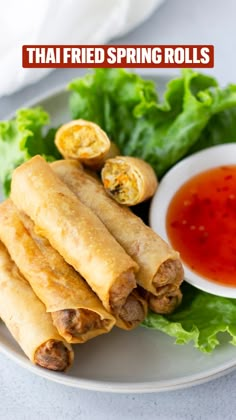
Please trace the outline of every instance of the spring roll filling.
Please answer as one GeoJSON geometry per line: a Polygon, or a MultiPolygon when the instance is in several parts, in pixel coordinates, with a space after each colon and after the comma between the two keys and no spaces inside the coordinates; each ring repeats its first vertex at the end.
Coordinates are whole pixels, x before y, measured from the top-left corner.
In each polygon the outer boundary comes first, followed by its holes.
{"type": "Polygon", "coordinates": [[[141,179],[138,172],[132,169],[128,164],[124,163],[111,163],[107,162],[106,167],[103,171],[103,180],[104,186],[115,198],[118,201],[122,204],[123,203],[136,202],[139,198],[139,194],[141,179]]]}
{"type": "Polygon", "coordinates": [[[156,296],[160,297],[168,294],[173,293],[177,290],[179,286],[178,286],[174,284],[165,284],[167,285],[156,288],[156,291],[155,296],[156,296]]]}
{"type": "Polygon", "coordinates": [[[168,284],[172,284],[178,286],[180,285],[183,279],[183,268],[181,263],[180,260],[168,259],[161,264],[153,280],[153,284],[155,288],[156,286],[157,292],[159,288],[168,284]]]}
{"type": "Polygon", "coordinates": [[[62,371],[66,370],[70,363],[69,351],[62,342],[53,340],[49,340],[40,346],[37,350],[35,354],[35,363],[40,366],[51,370],[58,371],[62,371]]]}
{"type": "Polygon", "coordinates": [[[131,325],[141,323],[144,319],[146,314],[143,306],[141,302],[138,300],[131,294],[127,299],[121,310],[119,314],[119,317],[126,323],[131,325]]]}
{"type": "Polygon", "coordinates": [[[93,127],[76,125],[67,128],[60,136],[60,146],[61,150],[64,150],[66,155],[75,157],[80,158],[85,158],[99,155],[105,151],[104,143],[101,138],[96,132],[93,127]]]}
{"type": "Polygon", "coordinates": [[[182,294],[179,288],[175,292],[162,296],[158,297],[151,294],[149,296],[149,305],[150,309],[156,313],[163,314],[171,314],[180,304],[182,300],[182,294]]]}
{"type": "Polygon", "coordinates": [[[90,331],[99,330],[105,328],[108,324],[108,320],[102,318],[96,313],[86,309],[66,309],[51,313],[54,325],[56,326],[60,334],[60,332],[72,335],[74,337],[80,337],[90,331]]]}
{"type": "Polygon", "coordinates": [[[136,282],[134,274],[131,270],[128,270],[128,271],[122,274],[117,281],[111,288],[109,296],[109,300],[111,308],[114,313],[115,314],[119,313],[123,305],[125,305],[127,298],[132,291],[136,286],[136,282]]]}

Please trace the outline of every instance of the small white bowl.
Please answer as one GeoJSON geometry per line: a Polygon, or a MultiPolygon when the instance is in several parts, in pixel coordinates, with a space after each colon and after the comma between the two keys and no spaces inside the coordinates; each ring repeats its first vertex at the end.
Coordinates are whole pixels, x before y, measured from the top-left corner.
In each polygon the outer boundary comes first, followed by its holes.
{"type": "MultiPolygon", "coordinates": [[[[175,165],[163,178],[152,200],[149,217],[152,229],[160,235],[164,240],[169,241],[166,229],[166,215],[171,200],[173,196],[180,187],[191,178],[196,175],[209,169],[223,165],[236,165],[236,143],[227,143],[229,144],[215,146],[196,153],[184,159],[175,165]]],[[[209,293],[220,296],[232,298],[236,298],[236,287],[221,285],[207,279],[193,271],[186,265],[183,263],[185,274],[185,280],[194,286],[209,293]]]]}

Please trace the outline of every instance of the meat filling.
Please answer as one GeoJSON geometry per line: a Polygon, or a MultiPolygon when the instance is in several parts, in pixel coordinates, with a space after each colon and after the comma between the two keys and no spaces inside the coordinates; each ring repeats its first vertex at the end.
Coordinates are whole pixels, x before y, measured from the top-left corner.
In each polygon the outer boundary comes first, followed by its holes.
{"type": "Polygon", "coordinates": [[[158,271],[153,280],[153,282],[154,286],[158,288],[167,284],[173,284],[177,286],[178,286],[182,283],[184,274],[182,265],[180,260],[177,260],[169,259],[164,262],[161,265],[158,271]]]}
{"type": "Polygon", "coordinates": [[[110,291],[110,303],[111,309],[115,314],[120,313],[120,311],[125,304],[128,296],[136,286],[136,282],[135,277],[133,271],[129,271],[125,273],[124,273],[112,287],[110,291]]]}
{"type": "Polygon", "coordinates": [[[85,334],[89,331],[103,328],[106,324],[107,320],[102,320],[98,314],[89,310],[85,309],[68,309],[64,310],[57,311],[52,313],[53,322],[56,327],[60,334],[60,331],[69,334],[74,337],[79,337],[85,334]]]}
{"type": "Polygon", "coordinates": [[[143,321],[146,315],[144,305],[142,305],[142,301],[138,300],[135,296],[131,294],[127,299],[121,310],[119,314],[119,316],[124,322],[133,326],[137,325],[143,321]]]}
{"type": "Polygon", "coordinates": [[[152,311],[159,314],[171,314],[180,304],[182,300],[182,294],[179,288],[175,292],[162,296],[158,297],[151,294],[149,296],[149,306],[152,311]]]}
{"type": "Polygon", "coordinates": [[[174,292],[180,287],[174,284],[166,284],[166,285],[159,287],[156,288],[156,292],[155,296],[162,297],[165,295],[169,295],[174,293],[174,292]]]}
{"type": "Polygon", "coordinates": [[[53,340],[48,340],[47,342],[40,346],[37,350],[35,354],[35,363],[40,366],[51,370],[58,371],[64,371],[69,366],[70,362],[69,351],[62,342],[53,340]]]}

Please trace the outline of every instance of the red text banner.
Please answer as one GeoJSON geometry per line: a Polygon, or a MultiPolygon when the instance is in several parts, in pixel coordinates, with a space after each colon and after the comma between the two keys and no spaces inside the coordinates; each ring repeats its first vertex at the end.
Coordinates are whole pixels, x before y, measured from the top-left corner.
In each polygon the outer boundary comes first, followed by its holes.
{"type": "Polygon", "coordinates": [[[22,66],[25,68],[92,68],[94,67],[117,68],[121,67],[132,68],[210,68],[214,67],[214,45],[24,45],[22,48],[22,66]]]}

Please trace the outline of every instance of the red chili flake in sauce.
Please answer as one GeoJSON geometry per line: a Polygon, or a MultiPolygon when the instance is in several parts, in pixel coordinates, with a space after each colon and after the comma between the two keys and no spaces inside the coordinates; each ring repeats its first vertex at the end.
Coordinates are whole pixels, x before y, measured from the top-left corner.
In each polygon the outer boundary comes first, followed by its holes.
{"type": "Polygon", "coordinates": [[[222,166],[203,172],[192,178],[179,189],[174,196],[169,206],[166,220],[168,237],[174,248],[178,250],[184,263],[197,273],[215,282],[227,285],[236,285],[236,166],[222,166]]]}

